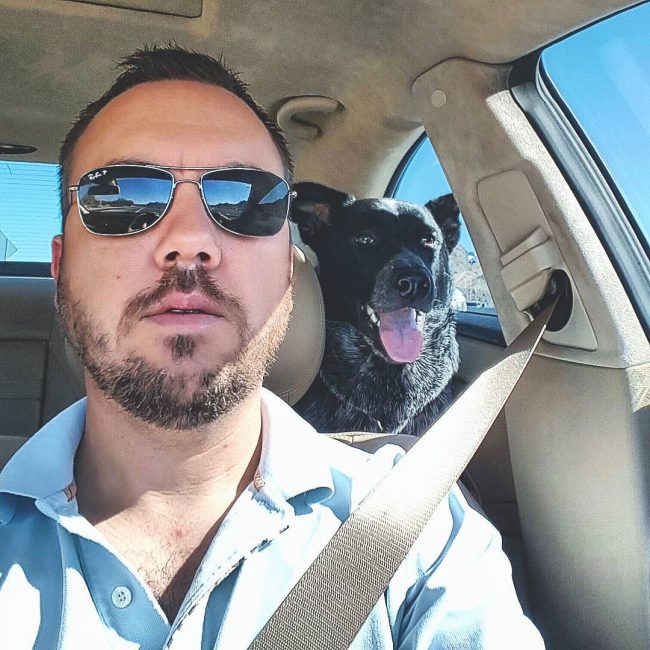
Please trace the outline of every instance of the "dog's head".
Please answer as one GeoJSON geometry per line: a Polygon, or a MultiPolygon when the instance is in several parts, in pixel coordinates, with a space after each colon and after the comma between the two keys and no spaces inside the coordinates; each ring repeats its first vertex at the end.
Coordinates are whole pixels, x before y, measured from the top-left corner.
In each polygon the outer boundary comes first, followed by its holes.
{"type": "Polygon", "coordinates": [[[291,218],[298,226],[303,241],[313,249],[319,258],[319,272],[325,304],[326,317],[331,320],[348,322],[358,329],[394,363],[409,363],[418,358],[423,347],[425,322],[443,320],[449,316],[451,288],[447,257],[458,242],[460,228],[458,207],[452,195],[441,196],[424,207],[411,203],[389,199],[368,199],[356,200],[354,196],[314,183],[298,183],[295,187],[297,194],[291,209],[291,218]]]}

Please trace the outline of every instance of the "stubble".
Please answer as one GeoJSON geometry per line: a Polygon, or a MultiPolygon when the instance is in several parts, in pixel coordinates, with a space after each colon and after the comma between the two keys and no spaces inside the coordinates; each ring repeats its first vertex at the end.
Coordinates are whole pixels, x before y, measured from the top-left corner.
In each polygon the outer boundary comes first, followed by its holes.
{"type": "MultiPolygon", "coordinates": [[[[102,331],[99,324],[93,321],[82,300],[74,300],[62,260],[57,293],[57,311],[68,339],[99,389],[128,413],[147,423],[163,429],[188,430],[212,423],[231,411],[261,386],[264,376],[273,362],[287,329],[293,304],[293,286],[290,282],[279,304],[259,330],[255,333],[248,327],[243,306],[235,297],[227,294],[201,269],[180,270],[175,267],[165,272],[157,287],[137,294],[125,307],[116,332],[116,346],[130,332],[144,310],[172,291],[184,292],[199,291],[212,300],[225,305],[239,332],[240,348],[234,359],[220,366],[190,374],[177,368],[160,368],[139,354],[131,354],[122,359],[112,358],[109,333],[102,331]],[[194,390],[189,394],[186,387],[195,384],[194,390]]],[[[195,356],[203,337],[192,335],[173,335],[164,340],[175,366],[183,359],[195,356]]]]}

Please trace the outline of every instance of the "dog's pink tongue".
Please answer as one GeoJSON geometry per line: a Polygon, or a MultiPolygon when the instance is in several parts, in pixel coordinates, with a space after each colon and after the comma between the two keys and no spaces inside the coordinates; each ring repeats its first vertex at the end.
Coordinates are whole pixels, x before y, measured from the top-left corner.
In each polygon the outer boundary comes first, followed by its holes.
{"type": "Polygon", "coordinates": [[[380,337],[386,352],[392,360],[398,363],[409,363],[417,359],[421,352],[423,344],[423,335],[417,326],[415,309],[407,308],[395,311],[379,313],[380,326],[379,327],[380,337]]]}

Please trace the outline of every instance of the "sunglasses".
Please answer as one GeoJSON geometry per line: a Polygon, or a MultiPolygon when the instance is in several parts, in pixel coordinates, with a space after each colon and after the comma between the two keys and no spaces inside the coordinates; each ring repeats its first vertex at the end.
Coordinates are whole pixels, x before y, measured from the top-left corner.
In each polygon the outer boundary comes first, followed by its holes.
{"type": "Polygon", "coordinates": [[[295,194],[285,179],[270,172],[246,168],[163,167],[141,164],[116,164],[94,169],[84,174],[76,185],[69,186],[69,191],[76,191],[79,214],[84,227],[93,234],[111,236],[124,236],[140,233],[156,225],[166,214],[171,204],[176,185],[187,182],[199,185],[204,206],[214,222],[229,232],[250,237],[268,237],[279,233],[287,218],[291,199],[295,194]],[[198,179],[175,179],[171,170],[207,170],[198,179]]]}

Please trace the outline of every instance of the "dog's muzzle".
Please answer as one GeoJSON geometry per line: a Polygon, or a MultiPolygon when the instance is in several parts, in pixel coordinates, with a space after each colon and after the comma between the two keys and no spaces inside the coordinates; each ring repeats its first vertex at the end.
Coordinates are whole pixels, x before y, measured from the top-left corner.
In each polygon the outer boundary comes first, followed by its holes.
{"type": "Polygon", "coordinates": [[[399,295],[403,298],[411,300],[415,300],[424,299],[428,297],[431,291],[431,283],[424,273],[409,273],[398,278],[396,283],[399,295]]]}

